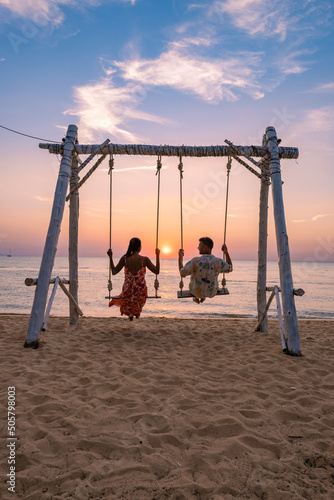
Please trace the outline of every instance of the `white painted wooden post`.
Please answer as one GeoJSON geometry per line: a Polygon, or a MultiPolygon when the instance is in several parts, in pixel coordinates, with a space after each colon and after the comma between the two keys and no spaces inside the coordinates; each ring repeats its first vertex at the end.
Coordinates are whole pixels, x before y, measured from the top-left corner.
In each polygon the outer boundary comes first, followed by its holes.
{"type": "Polygon", "coordinates": [[[50,221],[45,243],[33,304],[24,347],[30,347],[37,348],[39,344],[40,331],[42,326],[46,304],[49,285],[54,262],[65,204],[65,200],[71,173],[72,152],[74,148],[77,137],[77,127],[71,124],[68,128],[63,148],[63,152],[54,198],[50,221]]]}
{"type": "Polygon", "coordinates": [[[269,165],[271,178],[276,237],[277,243],[278,259],[282,300],[284,324],[287,342],[287,353],[294,355],[301,355],[301,351],[298,322],[294,299],[290,257],[287,232],[285,220],[280,163],[278,148],[276,131],[274,127],[268,127],[266,130],[266,139],[268,150],[271,156],[269,165]]]}
{"type": "Polygon", "coordinates": [[[287,347],[286,342],[284,328],[284,324],[283,320],[281,304],[280,303],[279,292],[279,288],[277,285],[274,287],[274,291],[276,298],[277,310],[279,322],[279,326],[281,339],[282,347],[283,351],[286,352],[287,347]]]}
{"type": "MultiPolygon", "coordinates": [[[[72,173],[70,181],[70,191],[74,193],[70,196],[69,213],[69,282],[70,280],[69,291],[77,303],[78,301],[78,233],[79,211],[79,193],[76,189],[78,185],[79,179],[77,172],[78,164],[77,156],[73,156],[72,163],[72,173]]],[[[79,321],[79,315],[77,310],[72,301],[69,301],[70,319],[70,324],[74,325],[78,325],[79,321]]]]}
{"type": "Polygon", "coordinates": [[[46,329],[48,320],[51,310],[51,309],[56,293],[59,282],[59,277],[58,275],[55,279],[55,280],[52,292],[50,296],[49,302],[47,306],[45,314],[43,323],[41,329],[44,332],[46,329]]]}
{"type": "MultiPolygon", "coordinates": [[[[269,181],[269,170],[264,166],[262,173],[263,176],[261,180],[260,197],[259,220],[258,251],[258,262],[257,285],[257,298],[258,320],[259,322],[266,308],[267,299],[266,298],[267,263],[267,247],[268,225],[268,199],[270,182],[269,181]]],[[[260,325],[258,330],[265,333],[268,333],[268,319],[266,314],[260,325]]]]}

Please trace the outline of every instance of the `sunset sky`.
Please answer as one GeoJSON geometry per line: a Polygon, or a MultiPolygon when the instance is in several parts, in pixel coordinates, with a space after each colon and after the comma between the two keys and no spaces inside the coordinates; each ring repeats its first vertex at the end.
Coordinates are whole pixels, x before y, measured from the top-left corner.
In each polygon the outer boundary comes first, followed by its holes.
{"type": "MultiPolygon", "coordinates": [[[[0,230],[0,254],[42,256],[59,166],[59,158],[39,148],[39,142],[61,141],[69,124],[78,124],[80,143],[101,143],[108,138],[113,143],[209,145],[224,144],[225,139],[241,145],[260,145],[266,126],[275,125],[282,146],[299,147],[299,160],[282,160],[283,195],[292,260],[334,261],[333,138],[334,118],[334,5],[332,1],[201,0],[197,1],[175,0],[0,0],[0,125],[44,140],[35,140],[0,128],[1,163],[0,230]]],[[[155,243],[157,179],[155,174],[156,157],[115,157],[112,244],[116,257],[125,252],[130,237],[137,236],[143,240],[143,253],[154,256],[155,243]]],[[[199,236],[212,236],[217,255],[223,242],[226,158],[184,159],[184,245],[187,258],[196,253],[199,236]]],[[[234,161],[231,175],[227,243],[233,259],[257,259],[259,179],[234,161]]],[[[109,187],[108,164],[107,159],[80,190],[80,228],[79,253],[83,256],[105,256],[109,240],[109,187]]],[[[180,244],[180,219],[178,158],[163,158],[161,177],[161,213],[159,247],[164,250],[163,257],[175,257],[180,244]]],[[[269,259],[277,259],[271,195],[269,196],[269,259]]],[[[59,255],[66,255],[68,243],[68,209],[67,205],[58,247],[59,255]]]]}

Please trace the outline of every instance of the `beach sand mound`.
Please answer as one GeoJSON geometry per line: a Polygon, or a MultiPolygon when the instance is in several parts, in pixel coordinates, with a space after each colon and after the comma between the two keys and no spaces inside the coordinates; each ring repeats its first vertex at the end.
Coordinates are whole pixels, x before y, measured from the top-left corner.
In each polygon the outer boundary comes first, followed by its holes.
{"type": "Polygon", "coordinates": [[[0,498],[21,498],[26,500],[73,499],[175,500],[262,499],[274,500],[301,499],[334,499],[334,322],[305,320],[299,322],[303,357],[291,357],[282,353],[277,320],[270,320],[270,334],[254,333],[255,321],[242,319],[185,319],[147,318],[131,322],[123,318],[82,318],[79,326],[69,326],[67,318],[51,318],[37,350],[23,348],[29,317],[20,315],[0,315],[1,402],[5,409],[8,387],[15,387],[16,406],[15,437],[15,494],[9,492],[6,476],[9,472],[6,419],[2,419],[1,484],[0,498]]]}

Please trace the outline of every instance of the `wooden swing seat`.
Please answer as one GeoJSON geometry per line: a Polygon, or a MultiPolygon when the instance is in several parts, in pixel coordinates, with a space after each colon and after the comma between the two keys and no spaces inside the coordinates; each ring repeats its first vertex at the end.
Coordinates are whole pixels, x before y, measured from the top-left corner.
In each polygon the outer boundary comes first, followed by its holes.
{"type": "MultiPolygon", "coordinates": [[[[110,296],[112,297],[107,296],[104,298],[110,300],[114,299],[118,299],[122,297],[119,296],[110,296]]],[[[161,296],[147,296],[146,299],[161,299],[161,296]]]]}
{"type": "MultiPolygon", "coordinates": [[[[180,298],[191,298],[195,296],[191,294],[189,290],[184,290],[186,291],[178,291],[177,293],[177,297],[180,298]]],[[[229,292],[227,288],[225,287],[218,290],[216,295],[225,295],[229,294],[229,292]]]]}

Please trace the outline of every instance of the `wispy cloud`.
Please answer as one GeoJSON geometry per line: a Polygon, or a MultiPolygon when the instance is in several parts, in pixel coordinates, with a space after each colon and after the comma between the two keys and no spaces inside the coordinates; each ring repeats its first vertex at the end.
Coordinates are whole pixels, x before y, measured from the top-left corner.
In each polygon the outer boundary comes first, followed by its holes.
{"type": "Polygon", "coordinates": [[[334,216],[333,212],[328,214],[318,214],[312,217],[310,218],[312,219],[295,219],[291,220],[291,222],[296,223],[309,223],[310,221],[314,222],[317,221],[317,220],[325,217],[334,216]]]}
{"type": "Polygon", "coordinates": [[[213,59],[197,57],[182,49],[187,46],[178,41],[178,48],[173,44],[170,49],[163,53],[156,59],[147,60],[135,59],[122,62],[114,62],[115,66],[120,69],[125,80],[136,82],[147,87],[160,86],[168,86],[184,92],[195,94],[207,101],[216,102],[223,100],[234,101],[238,99],[237,91],[246,92],[256,99],[264,97],[256,80],[257,76],[262,73],[258,67],[260,58],[259,54],[249,54],[243,53],[221,59],[213,59]]]}
{"type": "Polygon", "coordinates": [[[5,58],[0,58],[0,62],[4,62],[5,60],[5,58]]]}
{"type": "Polygon", "coordinates": [[[334,82],[330,82],[326,83],[320,84],[314,88],[304,91],[304,93],[330,93],[334,92],[334,82]]]}
{"type": "MultiPolygon", "coordinates": [[[[64,20],[65,16],[62,10],[63,6],[69,7],[88,7],[90,6],[95,7],[104,3],[117,2],[129,3],[133,6],[137,0],[0,0],[0,9],[4,12],[15,16],[22,17],[32,20],[35,24],[44,26],[47,24],[55,26],[60,25],[64,20]]],[[[9,22],[11,18],[2,16],[2,22],[9,22]]]]}
{"type": "Polygon", "coordinates": [[[325,106],[315,109],[307,110],[304,122],[304,126],[311,131],[321,131],[326,132],[334,130],[334,105],[330,106],[325,106]]]}
{"type": "MultiPolygon", "coordinates": [[[[290,33],[309,34],[311,18],[317,24],[324,0],[320,6],[313,0],[302,0],[303,10],[287,0],[274,0],[270,3],[260,0],[214,0],[208,10],[208,2],[199,2],[188,7],[192,17],[171,29],[170,41],[158,57],[150,59],[140,57],[137,46],[132,48],[131,57],[120,61],[101,61],[104,73],[100,80],[74,89],[75,106],[64,113],[79,116],[81,140],[97,140],[101,133],[106,133],[126,142],[136,142],[144,140],[130,130],[130,121],[144,120],[161,124],[169,122],[161,117],[141,111],[147,92],[157,88],[170,88],[183,93],[193,95],[209,103],[215,104],[224,101],[236,101],[245,94],[259,100],[291,74],[299,74],[307,70],[311,63],[306,61],[313,52],[300,47],[302,35],[298,41],[290,36],[291,43],[277,44],[276,40],[270,44],[274,51],[271,57],[271,49],[250,51],[249,37],[245,36],[242,42],[232,45],[238,30],[231,31],[231,23],[251,37],[275,37],[282,41],[286,41],[290,33]],[[226,46],[221,24],[222,19],[229,24],[228,35],[230,44],[226,46]],[[118,79],[114,78],[116,72],[118,79]]],[[[321,114],[315,117],[320,127],[321,114]]],[[[322,114],[323,127],[326,119],[322,114]]]]}
{"type": "Polygon", "coordinates": [[[316,221],[321,218],[332,216],[334,215],[333,213],[328,213],[330,214],[319,214],[315,216],[314,215],[311,219],[312,221],[316,221]]]}
{"type": "Polygon", "coordinates": [[[328,13],[332,7],[328,1],[302,0],[299,2],[292,2],[289,0],[273,0],[269,2],[265,0],[215,0],[211,8],[211,17],[218,22],[228,16],[230,21],[239,29],[253,37],[276,38],[283,43],[289,35],[298,36],[308,36],[315,31],[316,27],[326,23],[328,13]]]}
{"type": "Polygon", "coordinates": [[[214,2],[212,9],[212,15],[228,15],[234,25],[238,28],[253,36],[260,35],[266,37],[276,36],[283,41],[286,37],[288,23],[285,6],[286,2],[282,1],[274,1],[268,2],[264,0],[218,0],[214,2]]]}
{"type": "Polygon", "coordinates": [[[10,20],[9,14],[19,17],[23,17],[31,20],[38,24],[44,25],[51,24],[55,26],[61,24],[64,19],[64,15],[60,7],[60,5],[67,2],[60,0],[56,1],[42,0],[0,0],[0,8],[2,11],[7,13],[7,18],[1,20],[9,22],[10,20]]]}
{"type": "Polygon", "coordinates": [[[278,56],[276,63],[280,70],[283,75],[298,74],[302,73],[307,70],[310,66],[310,62],[303,61],[303,56],[312,54],[312,52],[308,50],[301,50],[299,51],[295,51],[282,56],[278,56]]]}
{"type": "Polygon", "coordinates": [[[33,199],[34,199],[40,202],[45,203],[51,204],[53,200],[52,199],[52,198],[43,197],[38,195],[34,196],[33,195],[33,199]]]}
{"type": "MultiPolygon", "coordinates": [[[[106,60],[101,61],[105,75],[100,81],[74,88],[74,98],[75,106],[65,111],[65,115],[79,116],[80,140],[97,140],[101,133],[112,135],[118,140],[129,142],[137,142],[143,139],[129,130],[129,121],[143,120],[160,124],[171,123],[171,121],[156,115],[140,111],[140,105],[145,98],[147,91],[155,87],[170,87],[185,93],[194,94],[207,102],[216,103],[223,100],[234,101],[238,99],[241,93],[246,93],[256,99],[262,98],[263,94],[257,81],[262,72],[259,68],[261,59],[259,54],[240,53],[223,59],[211,59],[193,55],[190,48],[197,44],[202,43],[200,38],[194,39],[185,38],[179,41],[177,46],[173,44],[156,59],[151,60],[136,58],[125,61],[115,61],[109,64],[106,60]],[[118,70],[124,81],[123,85],[115,86],[113,79],[114,73],[118,70]]],[[[203,43],[210,43],[206,38],[203,43]]]]}
{"type": "Polygon", "coordinates": [[[121,87],[115,87],[111,76],[107,76],[98,82],[74,88],[74,99],[76,106],[64,112],[65,115],[79,116],[80,140],[84,141],[97,139],[101,133],[106,133],[124,141],[138,142],[141,138],[123,127],[129,120],[143,120],[162,124],[167,122],[167,120],[158,116],[140,111],[137,107],[143,98],[144,90],[141,85],[129,83],[121,87]]]}

